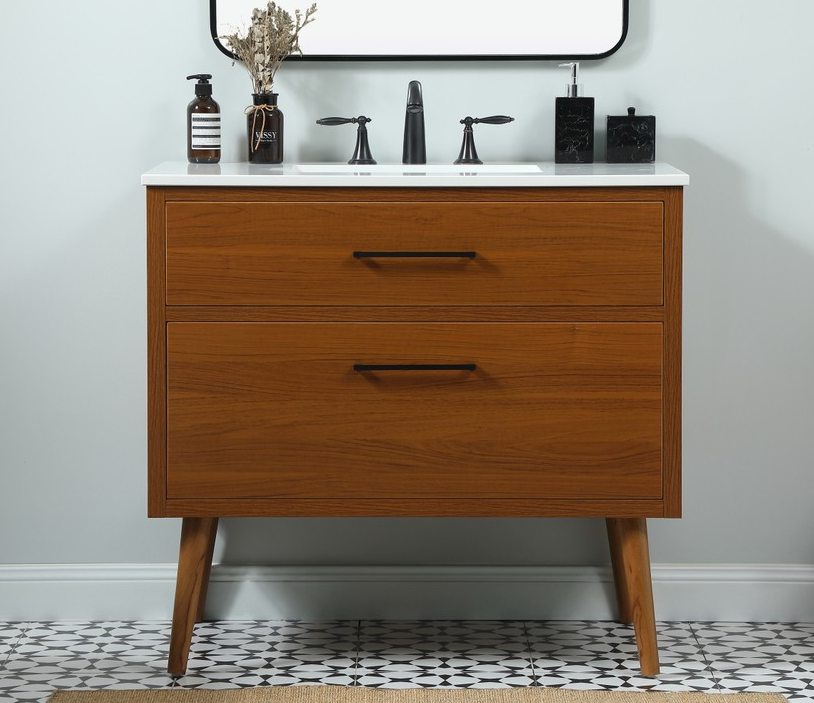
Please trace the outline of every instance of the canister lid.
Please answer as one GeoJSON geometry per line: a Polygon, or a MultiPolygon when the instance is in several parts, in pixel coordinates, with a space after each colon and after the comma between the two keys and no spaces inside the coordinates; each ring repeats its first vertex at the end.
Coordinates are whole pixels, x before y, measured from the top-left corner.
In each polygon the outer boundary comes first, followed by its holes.
{"type": "Polygon", "coordinates": [[[653,115],[637,115],[635,111],[637,109],[634,107],[627,107],[627,115],[608,115],[608,117],[617,120],[630,120],[649,119],[653,119],[653,115]]]}

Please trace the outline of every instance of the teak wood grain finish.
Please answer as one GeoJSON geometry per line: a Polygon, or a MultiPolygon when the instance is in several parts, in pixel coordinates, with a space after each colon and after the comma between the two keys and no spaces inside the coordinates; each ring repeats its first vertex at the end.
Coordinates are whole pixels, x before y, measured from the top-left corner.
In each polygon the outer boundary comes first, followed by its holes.
{"type": "Polygon", "coordinates": [[[168,324],[167,498],[412,499],[435,498],[661,498],[661,369],[662,328],[656,323],[172,323],[168,324]],[[454,364],[475,363],[474,371],[439,369],[353,371],[354,364],[454,364]]]}
{"type": "Polygon", "coordinates": [[[167,302],[171,305],[420,305],[625,305],[662,304],[663,207],[661,203],[435,203],[393,203],[170,203],[167,207],[167,302]],[[473,257],[416,258],[354,257],[354,252],[405,252],[471,252],[473,257]]]}
{"type": "Polygon", "coordinates": [[[680,388],[682,191],[681,187],[470,189],[149,187],[148,196],[149,515],[184,517],[169,670],[177,675],[185,671],[192,625],[202,618],[218,516],[484,516],[505,517],[589,516],[606,518],[620,617],[634,624],[643,674],[658,673],[658,658],[645,518],[680,516],[680,388]],[[424,252],[425,256],[354,256],[354,252],[424,252]]]}

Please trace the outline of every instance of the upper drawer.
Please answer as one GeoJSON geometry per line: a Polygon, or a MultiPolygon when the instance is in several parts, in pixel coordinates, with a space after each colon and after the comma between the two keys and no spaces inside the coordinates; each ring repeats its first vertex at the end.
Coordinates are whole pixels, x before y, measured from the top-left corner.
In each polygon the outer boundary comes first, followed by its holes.
{"type": "Polygon", "coordinates": [[[663,298],[663,205],[659,202],[539,202],[239,203],[174,202],[167,204],[167,304],[182,305],[661,305],[663,298]]]}

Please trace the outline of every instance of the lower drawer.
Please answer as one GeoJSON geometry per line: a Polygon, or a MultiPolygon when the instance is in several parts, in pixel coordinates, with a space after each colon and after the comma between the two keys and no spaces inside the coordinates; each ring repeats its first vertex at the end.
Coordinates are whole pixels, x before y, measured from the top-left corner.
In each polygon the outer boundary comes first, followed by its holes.
{"type": "Polygon", "coordinates": [[[656,323],[168,323],[167,327],[167,498],[381,499],[464,498],[520,499],[659,498],[662,494],[662,324],[656,323]],[[392,365],[419,365],[415,368],[377,368],[392,365]]]}

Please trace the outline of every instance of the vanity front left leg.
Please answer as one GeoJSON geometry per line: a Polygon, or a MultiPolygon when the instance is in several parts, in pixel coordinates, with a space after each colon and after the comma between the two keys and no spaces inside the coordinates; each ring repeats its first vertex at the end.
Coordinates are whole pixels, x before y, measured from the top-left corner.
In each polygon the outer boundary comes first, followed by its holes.
{"type": "Polygon", "coordinates": [[[659,674],[659,660],[648,542],[646,520],[642,518],[608,518],[607,525],[616,587],[622,591],[617,594],[620,607],[620,616],[624,620],[633,622],[642,675],[653,676],[659,674]]]}
{"type": "Polygon", "coordinates": [[[183,518],[178,569],[168,665],[168,673],[177,676],[183,675],[186,671],[194,623],[203,612],[207,581],[210,571],[218,518],[183,518]]]}

